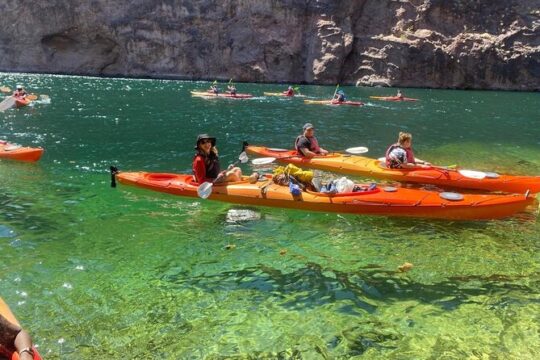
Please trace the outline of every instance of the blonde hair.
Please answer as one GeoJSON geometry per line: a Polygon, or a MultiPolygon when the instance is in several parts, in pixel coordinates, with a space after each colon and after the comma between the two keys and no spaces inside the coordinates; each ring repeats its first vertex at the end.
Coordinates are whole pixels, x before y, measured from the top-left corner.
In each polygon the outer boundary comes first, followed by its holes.
{"type": "Polygon", "coordinates": [[[412,140],[412,136],[410,133],[404,132],[400,132],[398,138],[398,143],[401,145],[405,144],[404,143],[404,142],[412,140]]]}

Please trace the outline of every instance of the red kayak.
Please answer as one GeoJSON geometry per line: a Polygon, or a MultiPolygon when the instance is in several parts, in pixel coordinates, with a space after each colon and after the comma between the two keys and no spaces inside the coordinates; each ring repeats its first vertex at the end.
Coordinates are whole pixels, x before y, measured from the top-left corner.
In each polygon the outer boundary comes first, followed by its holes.
{"type": "Polygon", "coordinates": [[[391,96],[384,97],[382,96],[370,96],[370,98],[380,100],[387,101],[391,101],[398,102],[403,101],[412,102],[420,100],[418,99],[405,97],[391,96]]]}
{"type": "Polygon", "coordinates": [[[364,103],[356,101],[344,101],[340,102],[336,100],[304,100],[304,103],[309,104],[313,104],[334,105],[345,105],[356,106],[360,106],[364,105],[364,103]]]}
{"type": "Polygon", "coordinates": [[[235,94],[223,93],[216,94],[212,92],[204,91],[191,91],[192,96],[208,98],[225,98],[240,99],[244,99],[251,98],[254,96],[250,94],[243,94],[239,93],[235,94]]]}

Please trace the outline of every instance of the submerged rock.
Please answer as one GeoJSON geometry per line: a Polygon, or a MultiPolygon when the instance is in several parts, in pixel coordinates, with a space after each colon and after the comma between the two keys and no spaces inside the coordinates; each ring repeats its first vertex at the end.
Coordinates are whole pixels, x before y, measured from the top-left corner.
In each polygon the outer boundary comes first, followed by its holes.
{"type": "Polygon", "coordinates": [[[234,223],[243,221],[247,221],[260,220],[261,218],[261,214],[255,211],[247,209],[230,209],[227,213],[226,218],[226,222],[230,223],[234,223]]]}

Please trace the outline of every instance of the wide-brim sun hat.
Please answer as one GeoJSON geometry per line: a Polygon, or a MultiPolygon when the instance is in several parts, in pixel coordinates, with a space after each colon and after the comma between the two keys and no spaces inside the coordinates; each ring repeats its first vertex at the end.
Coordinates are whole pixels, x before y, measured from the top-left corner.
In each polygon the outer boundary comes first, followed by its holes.
{"type": "Polygon", "coordinates": [[[303,130],[305,131],[309,129],[314,129],[314,128],[313,124],[309,123],[307,123],[303,126],[303,130]]]}
{"type": "Polygon", "coordinates": [[[211,141],[212,146],[213,148],[216,144],[216,138],[211,136],[207,134],[198,134],[196,144],[194,148],[197,149],[198,149],[199,142],[205,139],[210,139],[211,141]]]}

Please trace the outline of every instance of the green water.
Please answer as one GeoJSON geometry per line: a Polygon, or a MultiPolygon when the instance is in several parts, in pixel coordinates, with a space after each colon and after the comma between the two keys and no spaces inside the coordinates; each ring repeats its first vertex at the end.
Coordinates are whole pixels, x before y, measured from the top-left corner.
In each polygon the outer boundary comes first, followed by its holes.
{"type": "MultiPolygon", "coordinates": [[[[390,103],[367,100],[370,95],[390,95],[395,91],[382,88],[345,88],[349,98],[368,102],[364,108],[304,105],[300,99],[258,98],[243,101],[191,99],[189,90],[208,87],[208,83],[149,80],[105,79],[0,73],[0,85],[23,83],[34,92],[51,96],[51,102],[0,114],[0,138],[47,149],[37,165],[0,161],[0,293],[29,330],[47,359],[350,359],[532,359],[540,357],[540,273],[539,269],[540,227],[534,212],[504,220],[480,222],[454,222],[337,215],[241,206],[180,198],[127,187],[110,188],[107,167],[114,163],[124,170],[190,172],[195,135],[204,131],[216,135],[223,163],[236,159],[242,141],[288,148],[306,121],[314,122],[322,147],[337,150],[352,146],[369,146],[371,156],[379,157],[402,129],[413,133],[417,155],[435,162],[519,174],[540,174],[540,93],[525,93],[404,89],[405,95],[422,99],[417,103],[390,103]],[[255,215],[253,220],[235,221],[228,214],[243,209],[255,215]],[[404,274],[396,268],[407,261],[415,267],[404,274]]],[[[282,91],[281,85],[237,84],[240,92],[282,91]]],[[[335,88],[304,86],[303,92],[315,98],[329,98],[335,88]]]]}

